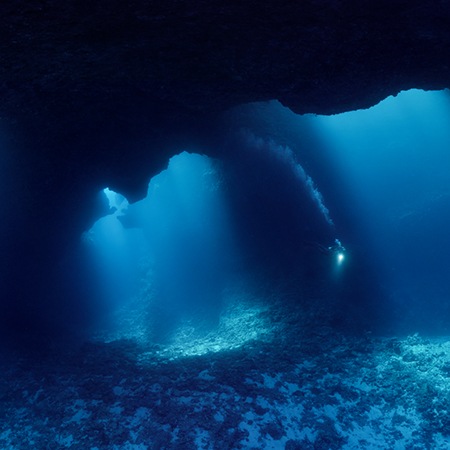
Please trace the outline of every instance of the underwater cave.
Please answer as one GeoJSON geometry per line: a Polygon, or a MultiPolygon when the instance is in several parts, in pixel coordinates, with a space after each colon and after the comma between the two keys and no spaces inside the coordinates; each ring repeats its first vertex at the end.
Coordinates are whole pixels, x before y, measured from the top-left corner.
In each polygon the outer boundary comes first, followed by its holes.
{"type": "MultiPolygon", "coordinates": [[[[4,365],[8,379],[18,370],[10,361],[20,353],[26,368],[38,355],[39,363],[29,382],[20,377],[14,384],[25,400],[48,410],[40,391],[59,398],[68,375],[73,377],[73,406],[64,406],[63,433],[54,439],[59,448],[70,447],[73,442],[98,442],[96,435],[86,436],[90,426],[100,423],[110,439],[132,446],[130,438],[117,438],[113,432],[126,407],[134,408],[133,425],[119,426],[141,443],[135,448],[150,448],[156,438],[177,449],[179,431],[198,448],[210,448],[211,442],[226,442],[217,448],[287,448],[291,445],[314,445],[318,448],[358,448],[364,441],[384,445],[397,428],[393,418],[384,422],[386,432],[378,437],[369,434],[379,425],[379,414],[402,414],[407,406],[391,406],[384,399],[393,392],[377,387],[366,432],[356,426],[345,432],[334,411],[346,410],[350,416],[360,414],[372,389],[359,375],[361,368],[386,380],[407,372],[420,378],[423,364],[446,350],[450,307],[447,255],[450,249],[448,202],[450,183],[448,154],[450,101],[447,91],[431,92],[412,90],[387,99],[372,108],[332,116],[296,115],[275,101],[238,106],[223,114],[207,146],[194,144],[181,148],[165,162],[167,166],[149,180],[146,197],[133,202],[108,187],[90,192],[98,212],[91,225],[67,247],[59,264],[54,267],[54,282],[46,299],[37,297],[29,321],[4,327],[4,365]],[[171,413],[137,400],[137,390],[125,380],[145,379],[150,403],[170,402],[171,413]],[[225,421],[230,401],[237,401],[230,430],[224,438],[215,428],[225,421]],[[205,409],[216,411],[203,429],[195,413],[205,409]],[[330,396],[338,387],[346,390],[331,405],[312,392],[330,396]],[[92,422],[98,401],[114,412],[92,422]],[[313,424],[317,415],[335,421],[332,431],[313,424]],[[171,425],[142,425],[152,416],[164,418],[171,425]],[[109,387],[117,399],[106,400],[96,383],[109,387]],[[45,373],[56,377],[56,387],[35,379],[45,373]],[[314,415],[304,413],[301,427],[296,415],[307,406],[314,408],[314,415]],[[189,419],[180,425],[182,405],[189,405],[189,419]],[[313,396],[307,402],[291,396],[297,392],[313,396]],[[275,427],[271,420],[281,414],[287,422],[275,427]],[[199,393],[199,383],[208,383],[207,396],[199,393]],[[233,382],[245,373],[246,380],[234,386],[233,382]],[[307,382],[315,378],[315,392],[307,382]],[[79,433],[72,424],[84,424],[79,433]],[[166,379],[166,368],[175,375],[166,379]],[[360,401],[351,400],[357,391],[360,401]],[[332,389],[325,380],[334,380],[332,389]],[[178,391],[172,399],[164,397],[178,391]]],[[[41,426],[38,419],[25,415],[21,423],[32,423],[25,440],[6,429],[0,437],[12,449],[15,442],[34,442],[41,426]]],[[[423,420],[429,420],[426,407],[418,407],[403,418],[402,427],[410,432],[423,420]]],[[[445,389],[446,357],[433,363],[428,382],[445,389]]],[[[21,402],[5,396],[10,417],[17,417],[21,402]]],[[[404,402],[422,401],[421,392],[413,389],[404,402]]],[[[447,438],[438,431],[432,442],[445,446],[447,438]]],[[[425,440],[404,435],[401,445],[425,440]]]]}
{"type": "MultiPolygon", "coordinates": [[[[449,134],[445,124],[450,110],[447,92],[408,91],[367,110],[332,116],[297,116],[276,103],[257,104],[234,108],[224,120],[229,130],[209,157],[187,150],[169,159],[167,168],[151,179],[145,199],[130,204],[123,195],[104,188],[111,213],[100,219],[82,236],[78,274],[89,273],[89,279],[75,278],[89,298],[90,315],[84,326],[108,341],[121,338],[134,339],[149,345],[178,341],[177,348],[195,346],[203,339],[228,340],[226,333],[233,333],[233,347],[239,339],[236,328],[223,332],[222,322],[231,320],[226,311],[233,311],[235,326],[239,321],[239,308],[278,308],[279,315],[299,314],[298,327],[311,328],[327,326],[346,332],[374,331],[378,334],[419,332],[434,336],[448,332],[447,318],[449,286],[447,281],[448,221],[445,206],[450,180],[447,174],[449,134]],[[267,123],[276,124],[278,136],[273,137],[267,123]]],[[[243,319],[241,331],[245,343],[249,324],[243,319]]],[[[212,347],[226,350],[226,344],[212,347]]],[[[266,334],[272,326],[266,323],[266,334]]]]}
{"type": "Polygon", "coordinates": [[[5,449],[60,448],[145,450],[150,449],[449,449],[450,341],[450,184],[449,7],[441,1],[323,2],[184,2],[102,1],[92,4],[10,1],[1,6],[4,35],[0,48],[5,63],[0,70],[0,171],[4,218],[0,226],[0,447],[5,449]]]}

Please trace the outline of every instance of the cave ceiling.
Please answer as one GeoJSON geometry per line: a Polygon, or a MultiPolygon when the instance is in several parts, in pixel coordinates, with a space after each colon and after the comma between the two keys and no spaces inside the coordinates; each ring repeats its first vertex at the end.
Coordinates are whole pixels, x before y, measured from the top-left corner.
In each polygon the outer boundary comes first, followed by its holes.
{"type": "Polygon", "coordinates": [[[348,1],[227,1],[221,0],[109,1],[101,0],[89,3],[72,1],[5,1],[0,7],[2,22],[0,85],[2,99],[0,110],[3,118],[20,122],[49,134],[78,134],[89,124],[99,126],[104,123],[125,124],[139,122],[138,115],[144,115],[149,122],[168,121],[176,117],[210,114],[242,103],[276,99],[297,113],[331,114],[372,106],[387,96],[408,88],[440,89],[448,86],[450,50],[450,5],[444,1],[423,2],[412,0],[348,1]]]}

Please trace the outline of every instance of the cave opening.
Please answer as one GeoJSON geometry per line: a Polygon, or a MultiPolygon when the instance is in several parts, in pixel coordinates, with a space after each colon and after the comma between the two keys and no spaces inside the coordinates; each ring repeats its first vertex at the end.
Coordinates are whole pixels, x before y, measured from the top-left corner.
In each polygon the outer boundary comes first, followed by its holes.
{"type": "Polygon", "coordinates": [[[151,179],[146,198],[130,205],[125,197],[109,189],[103,191],[109,202],[111,214],[100,219],[83,235],[82,242],[89,255],[87,261],[96,275],[94,279],[100,303],[94,336],[104,341],[128,338],[149,345],[162,345],[185,354],[196,354],[233,348],[257,337],[273,334],[278,326],[267,320],[268,309],[276,307],[275,295],[284,295],[292,305],[305,301],[308,289],[323,282],[324,271],[332,271],[331,266],[345,265],[343,259],[344,247],[333,242],[334,225],[318,189],[289,149],[246,133],[237,133],[232,140],[226,157],[219,159],[185,151],[171,158],[166,169],[151,179]]]}
{"type": "Polygon", "coordinates": [[[450,135],[448,124],[450,116],[450,100],[447,91],[433,92],[411,90],[389,98],[367,110],[351,112],[329,117],[321,116],[309,118],[323,144],[324,152],[333,166],[347,204],[341,207],[354,209],[361,236],[360,244],[366,258],[371,260],[386,299],[389,313],[385,320],[393,320],[391,331],[396,333],[419,332],[427,334],[444,334],[449,332],[450,303],[449,262],[450,241],[448,231],[450,227],[449,201],[450,197],[450,154],[448,150],[450,135]]]}
{"type": "Polygon", "coordinates": [[[180,153],[170,159],[167,168],[150,180],[146,198],[130,205],[122,195],[105,188],[111,214],[100,219],[83,237],[95,282],[90,281],[97,296],[95,337],[108,341],[125,337],[141,342],[182,348],[185,355],[237,347],[251,337],[273,334],[280,323],[263,321],[268,309],[278,308],[282,322],[297,308],[299,323],[310,327],[331,326],[347,331],[369,329],[385,332],[446,332],[449,287],[447,279],[448,217],[446,203],[450,190],[447,144],[450,137],[445,125],[449,112],[447,92],[410,91],[388,99],[371,109],[332,116],[297,116],[276,103],[245,105],[230,112],[227,120],[233,132],[221,137],[222,143],[208,156],[193,151],[180,153]]]}
{"type": "Polygon", "coordinates": [[[91,249],[105,306],[111,313],[108,329],[109,339],[120,337],[131,337],[145,341],[168,342],[179,326],[196,331],[211,328],[218,320],[222,304],[222,292],[224,288],[224,278],[231,272],[230,268],[236,252],[226,206],[223,196],[219,170],[212,159],[198,154],[183,152],[170,159],[167,169],[151,179],[146,198],[131,205],[123,196],[108,189],[104,190],[113,213],[98,220],[83,237],[84,244],[91,249]]]}

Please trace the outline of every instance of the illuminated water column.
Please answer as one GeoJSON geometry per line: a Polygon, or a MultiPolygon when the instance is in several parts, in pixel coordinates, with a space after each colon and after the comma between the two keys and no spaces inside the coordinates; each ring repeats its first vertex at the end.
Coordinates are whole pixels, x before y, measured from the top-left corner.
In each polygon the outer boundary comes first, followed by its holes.
{"type": "Polygon", "coordinates": [[[170,159],[168,168],[151,180],[146,198],[130,206],[124,197],[107,189],[104,192],[116,212],[99,220],[85,236],[85,241],[90,245],[99,273],[99,281],[105,296],[117,310],[122,335],[130,336],[138,330],[158,340],[168,338],[184,320],[192,320],[195,325],[217,322],[222,304],[222,294],[235,252],[226,205],[223,199],[220,172],[215,162],[204,156],[184,152],[170,159]]]}
{"type": "Polygon", "coordinates": [[[390,98],[367,110],[356,111],[329,117],[311,117],[311,123],[316,129],[333,164],[347,198],[346,208],[353,208],[366,238],[365,244],[375,264],[386,279],[392,292],[402,298],[409,308],[422,308],[426,296],[430,303],[435,296],[442,296],[436,302],[441,305],[450,290],[448,273],[450,268],[450,240],[448,231],[450,226],[450,126],[450,105],[448,92],[427,92],[412,90],[390,98]]]}
{"type": "Polygon", "coordinates": [[[128,207],[128,202],[123,196],[106,188],[103,192],[106,196],[113,213],[98,220],[90,230],[83,237],[84,242],[89,248],[92,259],[91,263],[96,274],[100,294],[104,297],[102,301],[108,308],[119,304],[133,294],[136,275],[136,269],[139,258],[145,247],[145,242],[141,230],[125,230],[118,218],[123,215],[128,207]]]}

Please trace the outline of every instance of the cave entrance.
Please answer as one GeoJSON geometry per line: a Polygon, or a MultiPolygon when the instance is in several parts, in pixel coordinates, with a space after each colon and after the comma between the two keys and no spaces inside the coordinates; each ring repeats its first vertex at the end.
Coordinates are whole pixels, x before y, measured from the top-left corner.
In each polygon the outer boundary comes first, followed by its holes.
{"type": "Polygon", "coordinates": [[[223,307],[224,290],[235,273],[237,251],[233,236],[232,223],[225,198],[220,166],[218,162],[205,156],[184,152],[170,159],[167,169],[150,180],[147,198],[132,205],[121,195],[109,189],[103,190],[114,213],[97,221],[90,231],[84,236],[84,240],[92,249],[92,255],[104,295],[108,300],[112,320],[109,326],[110,339],[121,337],[131,337],[153,342],[170,342],[180,327],[193,338],[198,330],[207,331],[218,326],[223,307]]]}
{"type": "Polygon", "coordinates": [[[418,90],[411,90],[389,98],[367,110],[355,111],[328,117],[311,117],[309,121],[319,136],[323,152],[334,167],[335,177],[340,180],[339,187],[347,203],[342,202],[342,209],[350,211],[359,227],[359,246],[375,271],[387,299],[395,332],[449,333],[450,327],[448,323],[450,304],[449,254],[450,250],[450,154],[449,150],[450,140],[450,100],[448,91],[427,92],[418,90]]]}
{"type": "Polygon", "coordinates": [[[110,321],[101,339],[112,340],[125,337],[182,348],[185,355],[233,348],[260,336],[274,334],[277,325],[268,320],[267,310],[275,306],[279,299],[278,290],[293,278],[295,285],[289,293],[293,304],[306,297],[299,287],[309,283],[321,283],[323,278],[310,267],[323,268],[323,262],[337,266],[335,257],[324,256],[319,249],[334,242],[333,223],[318,190],[288,148],[249,136],[238,135],[221,161],[197,154],[184,152],[170,159],[167,169],[151,179],[146,199],[130,205],[123,196],[106,188],[104,192],[114,213],[99,220],[84,237],[92,255],[109,314],[110,321]]]}

